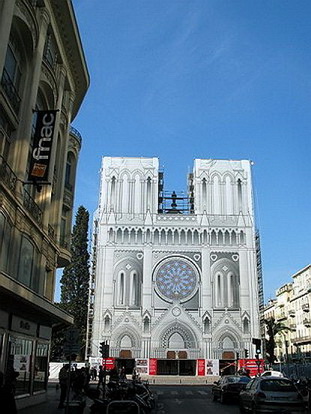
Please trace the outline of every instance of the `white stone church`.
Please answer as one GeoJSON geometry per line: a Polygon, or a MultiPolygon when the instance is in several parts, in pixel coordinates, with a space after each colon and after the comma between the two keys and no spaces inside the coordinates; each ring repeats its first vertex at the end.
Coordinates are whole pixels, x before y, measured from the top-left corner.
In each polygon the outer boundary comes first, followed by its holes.
{"type": "MultiPolygon", "coordinates": [[[[130,360],[141,358],[159,360],[158,371],[165,373],[178,373],[166,363],[171,360],[186,360],[215,359],[226,361],[244,357],[248,350],[249,357],[253,357],[255,352],[251,338],[260,338],[259,309],[262,305],[262,285],[261,274],[258,270],[258,250],[254,219],[251,162],[247,160],[229,160],[195,159],[192,173],[188,177],[188,188],[186,193],[164,191],[164,178],[157,158],[103,157],[98,208],[95,215],[93,231],[91,291],[89,309],[88,344],[89,356],[99,356],[99,343],[108,340],[112,357],[130,360]]],[[[178,370],[186,369],[184,364],[178,370]]]]}

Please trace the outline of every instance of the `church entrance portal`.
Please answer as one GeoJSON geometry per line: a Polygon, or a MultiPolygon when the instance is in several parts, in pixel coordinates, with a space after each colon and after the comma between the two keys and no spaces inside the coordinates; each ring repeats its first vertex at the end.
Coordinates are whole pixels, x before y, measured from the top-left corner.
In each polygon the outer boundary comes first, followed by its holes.
{"type": "Polygon", "coordinates": [[[196,374],[196,360],[178,359],[167,359],[163,360],[157,360],[157,375],[166,375],[195,376],[196,374]]]}

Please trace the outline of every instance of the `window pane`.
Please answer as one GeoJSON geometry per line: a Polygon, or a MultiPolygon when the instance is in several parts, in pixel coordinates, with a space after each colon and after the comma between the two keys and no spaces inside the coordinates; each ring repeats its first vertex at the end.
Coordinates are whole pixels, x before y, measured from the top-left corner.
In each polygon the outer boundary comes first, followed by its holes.
{"type": "Polygon", "coordinates": [[[15,394],[17,395],[26,394],[30,392],[30,381],[31,367],[32,345],[32,341],[21,338],[10,336],[9,339],[9,354],[6,375],[7,380],[11,381],[15,389],[15,394]]]}
{"type": "Polygon", "coordinates": [[[31,279],[33,268],[33,260],[34,250],[33,246],[27,238],[23,237],[22,239],[20,255],[19,264],[19,271],[18,280],[22,283],[30,287],[31,279]]]}
{"type": "Polygon", "coordinates": [[[46,343],[40,343],[40,341],[37,345],[35,360],[34,381],[34,391],[37,391],[46,389],[48,369],[48,344],[46,343]]]}

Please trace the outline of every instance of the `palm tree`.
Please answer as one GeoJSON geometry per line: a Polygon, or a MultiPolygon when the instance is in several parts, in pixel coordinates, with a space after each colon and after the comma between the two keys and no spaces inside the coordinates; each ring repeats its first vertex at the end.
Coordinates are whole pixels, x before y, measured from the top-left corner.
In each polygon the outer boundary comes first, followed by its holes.
{"type": "Polygon", "coordinates": [[[276,357],[274,353],[276,343],[275,342],[275,338],[277,334],[283,331],[290,331],[291,329],[283,324],[275,321],[276,320],[272,317],[264,320],[266,327],[266,332],[269,338],[265,340],[266,357],[270,364],[273,364],[277,358],[276,357]]]}

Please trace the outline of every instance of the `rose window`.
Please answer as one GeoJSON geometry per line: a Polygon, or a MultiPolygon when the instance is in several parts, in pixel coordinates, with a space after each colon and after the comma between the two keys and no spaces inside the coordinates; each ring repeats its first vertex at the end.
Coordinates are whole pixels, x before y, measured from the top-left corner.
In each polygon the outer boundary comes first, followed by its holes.
{"type": "Polygon", "coordinates": [[[179,258],[169,259],[159,267],[156,273],[156,286],[160,294],[169,299],[176,300],[182,300],[188,298],[193,295],[196,289],[198,279],[196,269],[186,260],[179,258]]]}

